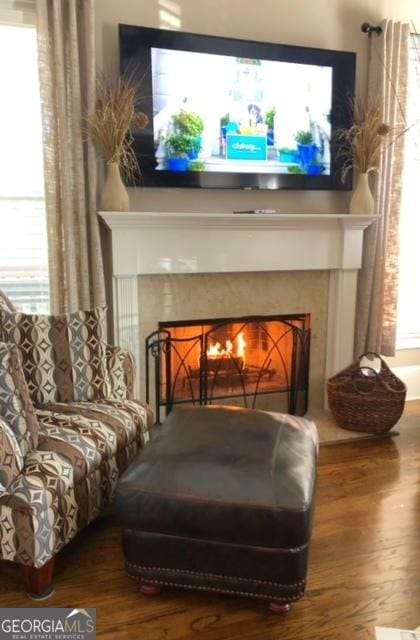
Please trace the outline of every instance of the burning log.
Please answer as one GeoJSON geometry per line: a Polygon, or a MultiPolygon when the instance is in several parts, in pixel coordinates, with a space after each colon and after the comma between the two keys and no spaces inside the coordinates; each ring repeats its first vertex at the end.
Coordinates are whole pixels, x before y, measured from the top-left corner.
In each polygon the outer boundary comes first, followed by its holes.
{"type": "Polygon", "coordinates": [[[217,374],[224,372],[233,372],[241,373],[244,366],[244,362],[242,357],[234,356],[230,355],[224,356],[226,355],[211,357],[207,356],[206,361],[206,368],[208,372],[213,372],[217,374]]]}

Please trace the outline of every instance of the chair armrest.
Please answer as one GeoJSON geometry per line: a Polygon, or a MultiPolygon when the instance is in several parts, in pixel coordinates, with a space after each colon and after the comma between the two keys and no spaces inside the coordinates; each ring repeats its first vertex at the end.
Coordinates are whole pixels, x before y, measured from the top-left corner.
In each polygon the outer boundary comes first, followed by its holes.
{"type": "Polygon", "coordinates": [[[134,395],[135,369],[135,363],[133,354],[129,350],[116,346],[106,345],[106,352],[107,367],[111,389],[111,398],[122,399],[133,399],[134,395]]]}
{"type": "Polygon", "coordinates": [[[18,311],[12,302],[4,292],[0,289],[0,309],[2,308],[11,312],[18,311]]]}

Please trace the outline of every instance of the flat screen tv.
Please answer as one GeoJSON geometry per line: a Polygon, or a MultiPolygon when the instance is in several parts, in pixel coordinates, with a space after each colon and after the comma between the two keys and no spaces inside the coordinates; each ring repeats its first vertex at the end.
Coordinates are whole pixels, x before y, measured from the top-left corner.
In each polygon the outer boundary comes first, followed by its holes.
{"type": "Polygon", "coordinates": [[[351,175],[344,184],[341,180],[341,159],[334,142],[334,130],[348,125],[348,99],[354,94],[355,72],[355,53],[258,42],[125,25],[119,25],[120,65],[122,73],[137,74],[142,98],[138,108],[149,116],[149,127],[134,132],[134,148],[142,173],[137,183],[146,186],[263,189],[319,189],[334,190],[351,188],[351,175]]]}

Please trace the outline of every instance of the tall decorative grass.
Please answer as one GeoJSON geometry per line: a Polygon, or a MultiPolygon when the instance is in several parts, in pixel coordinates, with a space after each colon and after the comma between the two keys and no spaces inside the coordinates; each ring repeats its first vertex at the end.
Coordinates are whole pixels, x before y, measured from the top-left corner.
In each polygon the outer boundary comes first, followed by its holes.
{"type": "Polygon", "coordinates": [[[148,118],[146,114],[140,111],[136,111],[136,106],[139,101],[139,86],[133,75],[127,77],[121,76],[111,80],[102,75],[98,77],[96,84],[96,101],[94,110],[86,117],[86,126],[88,134],[106,163],[117,163],[127,178],[134,178],[140,171],[136,155],[132,146],[133,139],[132,132],[137,129],[144,129],[148,123],[148,118]]]}
{"type": "Polygon", "coordinates": [[[381,104],[368,104],[357,98],[350,102],[351,119],[352,124],[349,128],[339,129],[336,133],[336,142],[338,146],[338,157],[345,158],[342,170],[343,182],[350,169],[356,169],[361,173],[368,173],[378,170],[381,156],[384,149],[396,139],[398,132],[392,129],[387,123],[383,122],[381,104]]]}

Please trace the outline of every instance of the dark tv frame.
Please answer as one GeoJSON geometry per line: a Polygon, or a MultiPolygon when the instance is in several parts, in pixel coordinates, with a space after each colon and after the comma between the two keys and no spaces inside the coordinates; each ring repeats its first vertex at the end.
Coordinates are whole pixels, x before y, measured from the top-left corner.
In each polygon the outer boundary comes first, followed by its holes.
{"type": "MultiPolygon", "coordinates": [[[[152,47],[186,51],[309,64],[333,67],[332,108],[331,113],[332,141],[336,129],[349,126],[349,100],[354,94],[356,53],[245,40],[119,24],[120,70],[122,74],[134,72],[141,82],[140,92],[143,97],[138,107],[149,116],[149,122],[153,123],[152,77],[151,52],[152,47]]],[[[141,174],[136,181],[136,186],[163,187],[261,189],[350,190],[352,186],[352,174],[348,173],[345,182],[341,180],[343,161],[334,151],[334,144],[331,148],[331,174],[315,176],[304,174],[243,173],[194,171],[184,172],[156,170],[153,130],[150,126],[146,129],[135,133],[133,144],[141,169],[141,174]]]]}

